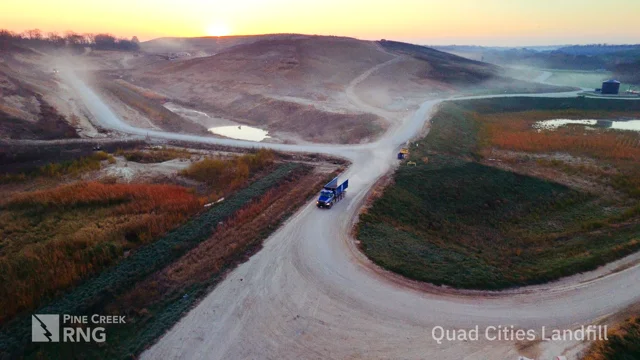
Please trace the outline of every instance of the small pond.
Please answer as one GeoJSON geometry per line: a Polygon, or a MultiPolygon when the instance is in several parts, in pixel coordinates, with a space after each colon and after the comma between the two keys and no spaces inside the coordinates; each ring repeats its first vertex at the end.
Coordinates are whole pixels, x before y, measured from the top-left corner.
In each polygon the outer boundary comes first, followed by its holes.
{"type": "Polygon", "coordinates": [[[243,126],[224,126],[209,128],[208,131],[212,132],[212,133],[230,138],[242,140],[254,141],[258,142],[270,137],[268,135],[268,131],[263,130],[258,128],[247,126],[241,125],[243,126]]]}

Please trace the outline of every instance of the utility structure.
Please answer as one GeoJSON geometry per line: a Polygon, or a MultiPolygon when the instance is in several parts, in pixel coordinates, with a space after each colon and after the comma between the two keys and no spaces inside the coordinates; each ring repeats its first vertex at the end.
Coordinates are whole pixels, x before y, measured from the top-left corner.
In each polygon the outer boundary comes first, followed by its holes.
{"type": "Polygon", "coordinates": [[[602,94],[617,95],[619,94],[620,86],[621,83],[616,80],[612,79],[603,82],[601,92],[602,94]]]}

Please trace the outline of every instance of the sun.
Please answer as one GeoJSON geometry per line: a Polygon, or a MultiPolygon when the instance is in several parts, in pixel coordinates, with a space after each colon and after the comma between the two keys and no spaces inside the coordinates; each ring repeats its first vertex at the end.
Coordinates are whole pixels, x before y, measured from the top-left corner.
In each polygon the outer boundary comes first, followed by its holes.
{"type": "Polygon", "coordinates": [[[224,24],[218,23],[217,24],[213,24],[208,27],[207,30],[207,35],[210,36],[215,36],[217,37],[230,35],[230,31],[229,27],[224,24]]]}

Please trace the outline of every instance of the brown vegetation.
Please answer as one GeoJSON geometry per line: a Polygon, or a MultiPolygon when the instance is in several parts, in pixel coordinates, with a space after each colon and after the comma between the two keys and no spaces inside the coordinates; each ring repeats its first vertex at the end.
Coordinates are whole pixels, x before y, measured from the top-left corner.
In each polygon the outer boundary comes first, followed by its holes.
{"type": "Polygon", "coordinates": [[[582,360],[601,360],[624,359],[636,359],[640,357],[640,318],[635,316],[628,319],[618,326],[608,331],[607,336],[608,340],[601,340],[594,343],[582,360]]]}
{"type": "MultiPolygon", "coordinates": [[[[0,284],[0,310],[0,321],[28,309],[32,309],[46,299],[96,274],[134,249],[155,239],[184,222],[201,209],[205,200],[198,197],[194,191],[176,185],[110,184],[94,182],[80,182],[37,191],[16,193],[0,204],[0,284]]],[[[271,151],[262,150],[225,160],[209,159],[193,164],[182,175],[206,184],[204,192],[213,200],[228,194],[245,185],[273,164],[276,155],[271,151]]],[[[99,169],[102,161],[113,159],[111,155],[99,150],[90,156],[63,163],[52,163],[39,168],[37,174],[56,178],[61,175],[77,175],[86,171],[99,169]]],[[[183,150],[163,148],[149,151],[149,159],[154,160],[164,156],[183,156],[190,153],[183,150]]],[[[121,153],[137,157],[138,152],[124,149],[121,153]]],[[[16,179],[25,177],[16,173],[16,179]]]]}
{"type": "Polygon", "coordinates": [[[0,321],[25,309],[29,309],[40,303],[44,297],[53,295],[96,273],[124,255],[125,251],[134,249],[182,223],[201,208],[202,203],[193,193],[183,187],[167,185],[123,184],[105,184],[93,182],[82,182],[46,190],[17,194],[10,198],[0,213],[0,310],[0,321]]]}
{"type": "Polygon", "coordinates": [[[560,151],[580,156],[587,156],[601,159],[640,160],[640,134],[631,131],[625,132],[602,131],[600,130],[590,131],[587,137],[583,126],[565,126],[553,131],[536,131],[532,126],[535,121],[557,118],[560,114],[556,112],[530,111],[513,113],[475,115],[475,120],[483,124],[484,136],[490,145],[509,150],[531,152],[553,152],[560,151]]]}
{"type": "Polygon", "coordinates": [[[174,159],[188,159],[191,157],[191,153],[184,149],[168,148],[164,147],[160,149],[153,148],[146,150],[127,150],[118,149],[115,154],[118,156],[123,156],[128,161],[143,163],[158,163],[168,161],[174,159]]]}
{"type": "Polygon", "coordinates": [[[214,193],[220,194],[224,191],[231,191],[246,183],[250,176],[272,164],[275,158],[275,153],[270,150],[261,149],[254,154],[247,154],[233,158],[232,160],[223,160],[210,158],[197,162],[180,172],[182,176],[205,183],[210,186],[214,193]]]}
{"type": "MultiPolygon", "coordinates": [[[[567,111],[532,111],[496,114],[486,114],[474,113],[470,115],[480,127],[479,146],[483,149],[479,151],[487,156],[501,158],[510,163],[514,160],[501,155],[493,149],[512,151],[516,153],[535,154],[545,154],[560,153],[569,154],[574,157],[573,163],[567,160],[541,158],[532,163],[528,171],[538,168],[546,168],[573,176],[579,175],[583,178],[606,184],[628,196],[640,197],[640,168],[636,165],[640,159],[640,133],[629,131],[614,131],[603,129],[585,130],[583,126],[577,125],[563,126],[553,131],[533,129],[533,124],[537,121],[558,118],[584,118],[590,115],[598,116],[598,113],[584,114],[574,110],[567,111]],[[599,166],[585,164],[596,160],[600,162],[599,166]]],[[[622,116],[631,114],[614,112],[611,116],[622,116]]],[[[517,162],[529,162],[521,156],[517,156],[517,162]]],[[[528,168],[521,163],[518,168],[528,168]]],[[[551,172],[551,176],[558,176],[551,172]]]]}

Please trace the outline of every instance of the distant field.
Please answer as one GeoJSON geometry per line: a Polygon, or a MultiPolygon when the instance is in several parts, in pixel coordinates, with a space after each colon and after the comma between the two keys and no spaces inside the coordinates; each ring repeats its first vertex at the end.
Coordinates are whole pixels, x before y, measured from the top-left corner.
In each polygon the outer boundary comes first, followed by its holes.
{"type": "Polygon", "coordinates": [[[363,251],[376,263],[388,269],[413,279],[463,288],[482,289],[498,289],[545,282],[591,269],[640,249],[640,134],[631,132],[619,133],[603,130],[585,132],[582,128],[572,127],[551,132],[539,132],[530,126],[540,119],[618,116],[637,116],[640,112],[640,103],[586,99],[511,98],[479,100],[445,104],[434,118],[429,136],[411,144],[410,161],[416,161],[417,166],[402,165],[395,175],[393,182],[361,217],[357,230],[363,251]]]}

